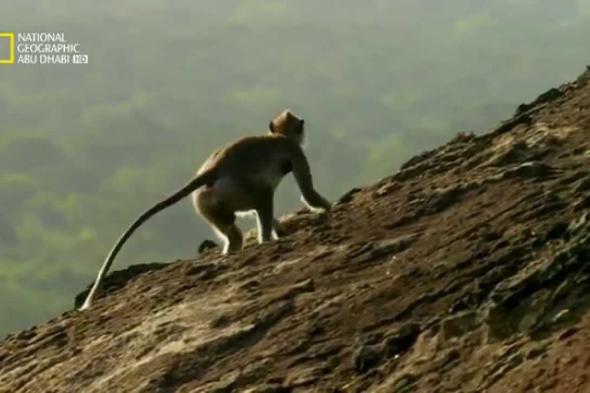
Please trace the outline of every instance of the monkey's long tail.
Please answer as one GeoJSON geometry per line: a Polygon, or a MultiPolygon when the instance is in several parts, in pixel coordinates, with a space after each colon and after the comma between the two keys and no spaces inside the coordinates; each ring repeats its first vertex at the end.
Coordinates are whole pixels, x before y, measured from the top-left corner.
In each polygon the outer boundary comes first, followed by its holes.
{"type": "Polygon", "coordinates": [[[181,189],[153,206],[140,215],[127,229],[119,238],[105,260],[91,289],[83,305],[79,310],[84,310],[90,307],[95,296],[105,276],[108,272],[115,258],[127,240],[134,232],[138,228],[146,221],[153,216],[164,209],[178,202],[199,188],[207,184],[215,182],[216,174],[212,171],[207,171],[198,175],[181,189]]]}

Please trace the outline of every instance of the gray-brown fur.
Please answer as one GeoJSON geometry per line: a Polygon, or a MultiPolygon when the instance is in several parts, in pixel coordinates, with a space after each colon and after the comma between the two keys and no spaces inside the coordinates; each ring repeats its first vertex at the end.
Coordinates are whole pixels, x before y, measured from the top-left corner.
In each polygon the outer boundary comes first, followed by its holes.
{"type": "Polygon", "coordinates": [[[259,243],[265,242],[276,236],[277,221],[274,217],[273,198],[275,189],[286,174],[292,172],[301,191],[304,202],[313,209],[329,212],[332,205],[315,190],[309,165],[301,146],[304,139],[304,121],[286,110],[269,123],[269,134],[242,138],[214,152],[201,167],[194,178],[180,190],[153,206],[137,218],[118,240],[106,259],[84,304],[81,309],[88,308],[119,251],[132,233],[153,215],[192,194],[193,205],[198,212],[224,240],[224,253],[241,250],[243,243],[242,233],[235,223],[237,213],[255,211],[258,219],[259,243]]]}

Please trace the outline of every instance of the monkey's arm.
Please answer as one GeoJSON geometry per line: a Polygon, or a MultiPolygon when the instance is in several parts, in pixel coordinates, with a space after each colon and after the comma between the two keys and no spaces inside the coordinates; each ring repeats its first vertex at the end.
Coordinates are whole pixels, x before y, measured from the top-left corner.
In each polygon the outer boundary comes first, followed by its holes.
{"type": "Polygon", "coordinates": [[[328,201],[314,189],[312,176],[310,167],[304,153],[300,147],[298,146],[292,148],[291,157],[293,172],[296,181],[302,193],[302,198],[304,203],[313,210],[320,210],[329,213],[331,210],[331,203],[328,201]]]}

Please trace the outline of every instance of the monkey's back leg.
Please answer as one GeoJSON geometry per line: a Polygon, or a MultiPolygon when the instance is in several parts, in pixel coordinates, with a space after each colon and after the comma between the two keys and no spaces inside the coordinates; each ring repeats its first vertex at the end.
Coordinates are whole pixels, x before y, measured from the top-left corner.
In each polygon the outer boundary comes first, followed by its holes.
{"type": "Polygon", "coordinates": [[[258,241],[261,243],[271,240],[271,238],[278,238],[276,231],[279,222],[274,218],[273,197],[274,190],[270,187],[265,187],[263,188],[259,188],[257,192],[257,201],[256,206],[258,233],[258,241]]]}
{"type": "Polygon", "coordinates": [[[194,206],[196,210],[212,227],[214,231],[224,242],[223,254],[242,250],[243,240],[243,236],[241,231],[235,222],[236,218],[235,211],[225,204],[217,194],[215,187],[209,187],[195,192],[192,197],[194,206]]]}

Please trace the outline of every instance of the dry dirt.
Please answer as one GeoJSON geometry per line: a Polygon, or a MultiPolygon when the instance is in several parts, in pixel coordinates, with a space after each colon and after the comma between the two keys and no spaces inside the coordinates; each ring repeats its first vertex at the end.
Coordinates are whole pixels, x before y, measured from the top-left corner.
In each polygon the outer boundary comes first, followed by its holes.
{"type": "Polygon", "coordinates": [[[264,245],[251,244],[241,253],[222,258],[215,249],[206,251],[196,259],[167,264],[141,265],[110,275],[107,291],[90,312],[70,311],[46,323],[7,338],[0,345],[0,392],[447,392],[590,392],[590,71],[576,81],[548,91],[533,102],[519,107],[514,117],[485,135],[460,134],[446,145],[409,160],[399,172],[371,186],[350,191],[338,202],[331,221],[301,211],[283,220],[286,237],[264,245]]]}

